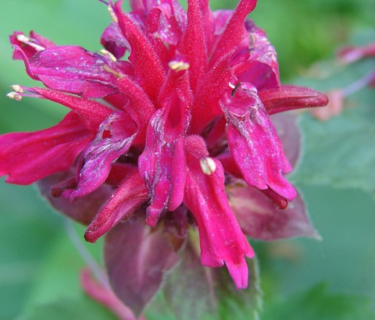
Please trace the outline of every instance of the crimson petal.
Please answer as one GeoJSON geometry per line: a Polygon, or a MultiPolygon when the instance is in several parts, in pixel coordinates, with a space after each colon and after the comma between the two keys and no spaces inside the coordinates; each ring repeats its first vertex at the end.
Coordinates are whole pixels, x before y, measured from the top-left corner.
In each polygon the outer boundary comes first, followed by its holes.
{"type": "Polygon", "coordinates": [[[90,130],[96,133],[100,124],[114,111],[109,108],[95,101],[74,96],[51,90],[40,88],[35,88],[35,87],[30,90],[36,92],[44,98],[58,103],[67,107],[71,109],[77,113],[85,126],[90,130]]]}
{"type": "Polygon", "coordinates": [[[200,163],[201,159],[207,157],[208,153],[205,147],[203,139],[198,136],[190,136],[186,139],[187,161],[187,170],[184,203],[193,214],[197,222],[199,231],[201,251],[201,261],[203,265],[214,267],[221,267],[225,264],[238,289],[242,289],[247,287],[248,279],[248,274],[247,265],[244,256],[253,257],[254,253],[242,232],[229,205],[225,191],[224,184],[224,171],[219,161],[209,158],[214,164],[210,172],[203,173],[200,163]]]}
{"type": "Polygon", "coordinates": [[[79,117],[73,112],[69,112],[60,123],[50,128],[39,131],[27,133],[11,133],[0,136],[0,176],[4,175],[8,175],[6,182],[24,185],[30,184],[47,176],[57,172],[68,170],[72,165],[77,156],[92,137],[92,133],[83,126],[79,117]]]}
{"type": "Polygon", "coordinates": [[[281,85],[280,87],[273,89],[263,91],[259,92],[259,96],[267,110],[268,114],[273,114],[290,110],[295,109],[299,109],[303,108],[324,106],[328,104],[328,97],[324,94],[309,88],[289,85],[281,85]]]}
{"type": "Polygon", "coordinates": [[[85,232],[85,239],[89,242],[94,242],[118,223],[122,220],[129,218],[136,208],[146,200],[148,196],[146,188],[142,179],[137,172],[132,172],[116,190],[111,197],[103,206],[85,232]]]}
{"type": "Polygon", "coordinates": [[[269,187],[281,196],[289,200],[293,200],[296,195],[296,193],[292,185],[284,178],[283,174],[289,172],[292,168],[285,155],[280,141],[269,117],[257,94],[256,89],[250,84],[244,82],[236,91],[234,97],[232,93],[227,93],[225,97],[221,100],[221,105],[227,119],[227,132],[229,148],[235,162],[247,183],[260,189],[264,190],[269,187]]]}
{"type": "Polygon", "coordinates": [[[249,54],[249,56],[247,60],[234,66],[234,73],[237,77],[239,81],[247,82],[251,83],[260,91],[277,87],[280,85],[278,64],[277,59],[277,54],[274,48],[268,40],[264,31],[256,26],[251,20],[246,20],[246,26],[249,36],[246,40],[248,43],[248,49],[233,59],[238,59],[242,56],[249,54]]]}
{"type": "Polygon", "coordinates": [[[15,51],[22,56],[29,76],[36,80],[42,81],[47,87],[51,89],[80,95],[86,98],[101,98],[107,95],[117,92],[116,85],[116,78],[112,73],[107,71],[108,66],[105,59],[101,56],[95,53],[90,52],[78,46],[56,46],[50,47],[38,52],[29,59],[21,47],[14,45],[15,51]]]}
{"type": "Polygon", "coordinates": [[[100,126],[97,134],[95,138],[87,148],[83,155],[84,164],[79,174],[78,186],[76,190],[71,192],[65,192],[64,196],[70,195],[71,200],[73,201],[90,193],[99,187],[107,178],[111,169],[112,163],[116,160],[123,154],[127,152],[131,145],[137,133],[136,125],[126,113],[122,112],[117,112],[110,115],[100,126]]]}
{"type": "Polygon", "coordinates": [[[102,35],[100,41],[104,48],[114,55],[115,58],[119,59],[124,56],[125,52],[130,50],[130,45],[126,39],[123,35],[117,23],[113,22],[105,29],[102,35]]]}
{"type": "Polygon", "coordinates": [[[141,85],[152,99],[156,99],[160,88],[160,84],[164,82],[165,76],[163,68],[159,57],[152,44],[142,31],[130,17],[129,15],[123,13],[121,7],[122,1],[117,1],[114,7],[115,12],[119,22],[119,26],[123,34],[131,46],[131,53],[128,60],[133,63],[136,74],[140,79],[141,85]]]}

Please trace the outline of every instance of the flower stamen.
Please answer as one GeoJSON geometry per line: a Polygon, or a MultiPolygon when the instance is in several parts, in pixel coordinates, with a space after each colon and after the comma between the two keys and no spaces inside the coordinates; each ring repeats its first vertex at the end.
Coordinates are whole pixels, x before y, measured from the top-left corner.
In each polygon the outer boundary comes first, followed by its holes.
{"type": "Polygon", "coordinates": [[[31,39],[22,34],[20,34],[16,36],[17,40],[23,43],[32,47],[38,51],[42,51],[46,49],[45,48],[39,45],[32,42],[31,39]]]}
{"type": "Polygon", "coordinates": [[[23,100],[22,99],[22,95],[20,93],[16,92],[11,92],[7,94],[7,97],[14,100],[19,101],[23,100]]]}
{"type": "Polygon", "coordinates": [[[171,69],[178,72],[178,71],[182,71],[187,70],[190,68],[190,64],[186,62],[173,60],[174,61],[170,61],[168,65],[171,69]]]}
{"type": "Polygon", "coordinates": [[[214,160],[212,158],[208,157],[202,157],[200,160],[200,165],[203,173],[207,175],[212,175],[216,170],[216,164],[214,160]]]}
{"type": "Polygon", "coordinates": [[[108,10],[108,11],[113,22],[118,23],[118,19],[115,13],[111,4],[107,6],[108,10]]]}
{"type": "Polygon", "coordinates": [[[113,54],[108,51],[104,49],[100,50],[100,53],[105,57],[109,57],[110,60],[114,62],[117,62],[117,60],[113,54]]]}

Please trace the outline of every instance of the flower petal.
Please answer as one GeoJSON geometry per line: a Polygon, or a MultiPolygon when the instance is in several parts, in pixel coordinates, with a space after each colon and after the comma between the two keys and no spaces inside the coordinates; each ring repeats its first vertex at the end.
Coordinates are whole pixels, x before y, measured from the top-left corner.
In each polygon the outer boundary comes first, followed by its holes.
{"type": "MultiPolygon", "coordinates": [[[[13,46],[22,47],[22,51],[27,58],[31,58],[35,54],[40,51],[46,48],[55,46],[55,44],[49,40],[36,33],[31,31],[29,37],[25,36],[24,33],[15,31],[10,37],[10,42],[13,46]]],[[[16,51],[13,56],[13,60],[21,60],[24,58],[16,51]]]]}
{"type": "Polygon", "coordinates": [[[212,55],[211,61],[211,65],[213,65],[223,56],[227,53],[231,51],[239,45],[242,40],[246,35],[246,30],[244,24],[245,19],[248,14],[253,11],[256,5],[257,0],[241,0],[228,23],[220,38],[212,55]]]}
{"type": "Polygon", "coordinates": [[[117,23],[113,22],[105,29],[102,35],[100,41],[104,48],[114,55],[115,58],[119,59],[124,56],[125,52],[130,50],[130,44],[123,35],[117,23]]]}
{"type": "Polygon", "coordinates": [[[266,89],[271,89],[280,86],[278,62],[277,61],[277,54],[274,48],[268,40],[264,31],[256,26],[251,20],[246,20],[246,28],[248,33],[248,37],[246,40],[248,46],[247,50],[241,52],[233,60],[240,60],[241,56],[249,55],[246,60],[235,65],[233,71],[240,82],[248,82],[255,86],[258,91],[266,89]]]}
{"type": "Polygon", "coordinates": [[[124,75],[122,78],[118,80],[118,87],[121,92],[129,99],[129,102],[123,107],[132,118],[137,124],[139,129],[138,139],[144,142],[146,131],[147,125],[152,115],[156,110],[154,105],[140,85],[129,77],[124,75]]]}
{"type": "Polygon", "coordinates": [[[276,207],[272,201],[258,190],[252,187],[247,186],[240,182],[227,186],[227,190],[231,207],[239,222],[243,231],[248,237],[265,241],[270,241],[303,236],[317,238],[321,238],[312,225],[302,198],[299,194],[289,205],[287,209],[282,210],[276,207]]]}
{"type": "Polygon", "coordinates": [[[187,14],[188,16],[187,27],[180,46],[180,50],[183,55],[185,55],[190,65],[189,71],[190,79],[190,84],[193,91],[196,89],[198,81],[207,71],[207,47],[206,40],[203,28],[203,24],[199,2],[198,0],[188,0],[188,9],[187,14]]]}
{"type": "Polygon", "coordinates": [[[104,105],[92,100],[86,99],[71,95],[66,94],[56,91],[40,88],[33,87],[32,91],[40,95],[44,98],[58,103],[67,107],[71,109],[77,113],[85,126],[90,130],[96,133],[98,129],[100,124],[113,112],[113,110],[104,105]]]}
{"type": "Polygon", "coordinates": [[[112,288],[120,300],[132,309],[137,318],[161,287],[166,273],[175,266],[179,259],[166,233],[160,228],[153,230],[148,226],[144,225],[142,219],[130,219],[125,223],[121,223],[108,233],[105,240],[104,257],[107,270],[112,288]]]}
{"type": "Polygon", "coordinates": [[[133,63],[136,74],[140,79],[140,83],[151,99],[156,99],[160,88],[160,84],[164,82],[165,74],[159,57],[152,44],[136,23],[131,18],[129,15],[122,13],[121,6],[122,1],[117,1],[114,7],[114,10],[118,19],[120,28],[131,47],[131,53],[128,60],[133,63]]]}
{"type": "Polygon", "coordinates": [[[197,222],[199,231],[201,251],[201,261],[203,265],[214,267],[220,267],[225,263],[238,289],[246,288],[248,279],[247,265],[244,256],[253,257],[254,253],[242,232],[229,205],[224,187],[224,171],[219,161],[211,158],[211,171],[204,173],[201,166],[201,159],[207,157],[208,153],[205,147],[203,139],[198,136],[190,136],[186,139],[187,161],[187,170],[184,203],[193,214],[197,222]]]}
{"type": "Polygon", "coordinates": [[[269,114],[273,114],[290,110],[303,108],[324,106],[328,104],[328,97],[324,94],[309,88],[289,85],[283,85],[277,88],[263,91],[259,92],[259,96],[263,103],[269,114]]]}
{"type": "Polygon", "coordinates": [[[78,116],[74,112],[70,112],[59,124],[50,128],[39,131],[27,133],[11,133],[0,136],[0,176],[4,175],[8,175],[6,182],[24,185],[30,184],[47,176],[57,172],[68,170],[72,165],[77,156],[92,137],[92,133],[83,126],[78,116]]]}
{"type": "Polygon", "coordinates": [[[245,180],[250,186],[254,186],[263,191],[269,187],[281,196],[289,200],[295,199],[296,193],[292,185],[284,178],[283,174],[289,172],[292,168],[285,155],[280,141],[269,117],[257,94],[256,90],[251,84],[245,83],[236,88],[235,93],[227,94],[221,101],[222,108],[225,114],[227,121],[227,132],[229,148],[235,162],[242,174],[245,180]]]}
{"type": "Polygon", "coordinates": [[[102,207],[86,230],[85,235],[86,242],[95,242],[99,238],[124,219],[128,219],[131,215],[148,197],[147,190],[142,179],[137,172],[129,174],[108,200],[102,207]]]}
{"type": "Polygon", "coordinates": [[[117,92],[116,85],[116,78],[112,73],[107,71],[109,67],[105,59],[101,56],[95,53],[90,52],[78,46],[54,46],[38,52],[29,59],[23,49],[18,46],[14,46],[16,52],[20,54],[24,60],[29,76],[36,80],[40,80],[50,89],[76,94],[86,98],[100,98],[113,93],[117,92]]]}
{"type": "MultiPolygon", "coordinates": [[[[70,196],[71,202],[90,193],[102,185],[108,176],[113,162],[128,151],[136,135],[137,131],[136,125],[126,113],[122,112],[117,112],[110,115],[100,126],[97,134],[95,138],[87,148],[83,155],[84,164],[79,174],[78,186],[76,190],[71,192],[70,196]]],[[[65,192],[63,196],[68,196],[70,192],[65,192]]]]}
{"type": "Polygon", "coordinates": [[[182,203],[186,171],[186,165],[184,145],[184,139],[190,118],[188,109],[191,102],[191,98],[188,75],[186,72],[170,70],[167,80],[162,89],[159,98],[163,104],[163,108],[154,113],[150,121],[147,132],[146,146],[143,153],[139,158],[139,170],[146,183],[151,198],[151,202],[147,212],[147,216],[146,220],[149,225],[155,225],[162,211],[166,209],[173,211],[182,203]]]}

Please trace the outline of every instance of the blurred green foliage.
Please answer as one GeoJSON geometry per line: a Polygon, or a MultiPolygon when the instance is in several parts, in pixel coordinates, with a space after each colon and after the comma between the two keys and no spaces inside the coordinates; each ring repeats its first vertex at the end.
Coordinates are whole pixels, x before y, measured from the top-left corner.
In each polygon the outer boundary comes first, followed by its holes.
{"type": "MultiPolygon", "coordinates": [[[[315,225],[325,241],[299,240],[278,242],[273,244],[254,243],[259,259],[265,299],[266,319],[278,319],[269,312],[290,312],[280,310],[280,300],[285,305],[292,301],[291,308],[295,306],[294,312],[301,313],[301,320],[305,311],[296,297],[288,298],[290,294],[308,290],[318,282],[328,281],[330,292],[366,296],[375,301],[375,267],[374,234],[375,218],[373,197],[358,190],[336,190],[327,186],[320,187],[303,184],[302,186],[315,225]]],[[[93,310],[89,302],[81,297],[78,279],[78,274],[84,263],[65,234],[62,218],[56,214],[41,200],[37,198],[34,188],[5,185],[1,179],[0,193],[0,320],[9,320],[29,309],[24,319],[43,319],[41,315],[49,315],[49,319],[58,319],[51,315],[67,312],[66,308],[81,303],[82,313],[93,310]]],[[[0,106],[1,110],[0,132],[37,130],[55,124],[66,110],[50,102],[33,99],[25,99],[20,103],[5,98],[11,84],[33,85],[26,75],[22,61],[11,61],[12,51],[7,38],[15,30],[27,32],[34,30],[60,44],[77,44],[94,51],[100,50],[99,40],[101,33],[110,20],[103,4],[93,0],[15,0],[0,2],[0,106]]],[[[266,30],[279,55],[280,69],[283,80],[289,81],[299,73],[303,73],[315,61],[332,56],[336,48],[347,41],[353,32],[374,27],[375,2],[371,0],[307,0],[303,1],[285,0],[259,0],[258,6],[251,16],[259,26],[266,30]]],[[[233,8],[235,0],[211,0],[213,8],[233,8]]],[[[321,295],[315,294],[318,287],[309,293],[317,297],[316,303],[330,303],[325,290],[321,295]]],[[[342,319],[334,313],[325,317],[316,312],[320,319],[342,319]]],[[[339,305],[338,310],[349,300],[337,299],[339,305]]],[[[358,308],[354,308],[353,314],[360,319],[358,308]]],[[[164,319],[162,312],[154,319],[164,319]]],[[[65,320],[75,315],[68,312],[65,320]]],[[[368,313],[367,307],[358,307],[368,313]]],[[[307,298],[309,292],[299,299],[307,298]]]]}

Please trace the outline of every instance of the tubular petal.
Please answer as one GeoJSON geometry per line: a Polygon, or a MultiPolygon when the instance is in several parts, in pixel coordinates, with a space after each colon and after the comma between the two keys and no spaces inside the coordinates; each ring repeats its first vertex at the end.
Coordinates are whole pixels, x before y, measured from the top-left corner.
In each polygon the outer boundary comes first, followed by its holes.
{"type": "Polygon", "coordinates": [[[11,133],[0,136],[0,176],[9,175],[6,179],[6,182],[24,185],[30,184],[57,172],[68,170],[72,165],[77,156],[92,137],[92,133],[83,126],[78,116],[74,113],[70,111],[59,124],[48,129],[29,133],[11,133]]]}
{"type": "MultiPolygon", "coordinates": [[[[71,202],[90,193],[99,187],[107,179],[113,162],[128,151],[137,133],[135,124],[127,114],[123,112],[117,112],[112,114],[102,123],[94,140],[88,146],[83,155],[84,164],[80,171],[77,189],[70,194],[71,202]]],[[[65,192],[63,196],[68,196],[70,192],[65,192]]]]}
{"type": "Polygon", "coordinates": [[[202,264],[212,267],[220,267],[225,263],[238,289],[247,288],[248,270],[243,256],[253,257],[254,253],[242,232],[229,205],[225,192],[224,185],[224,171],[219,161],[214,159],[216,166],[215,172],[211,175],[207,175],[202,172],[200,165],[200,158],[209,155],[204,145],[204,141],[199,136],[189,136],[186,141],[187,161],[187,171],[184,203],[193,214],[197,222],[199,231],[201,251],[201,260],[202,264]]]}

